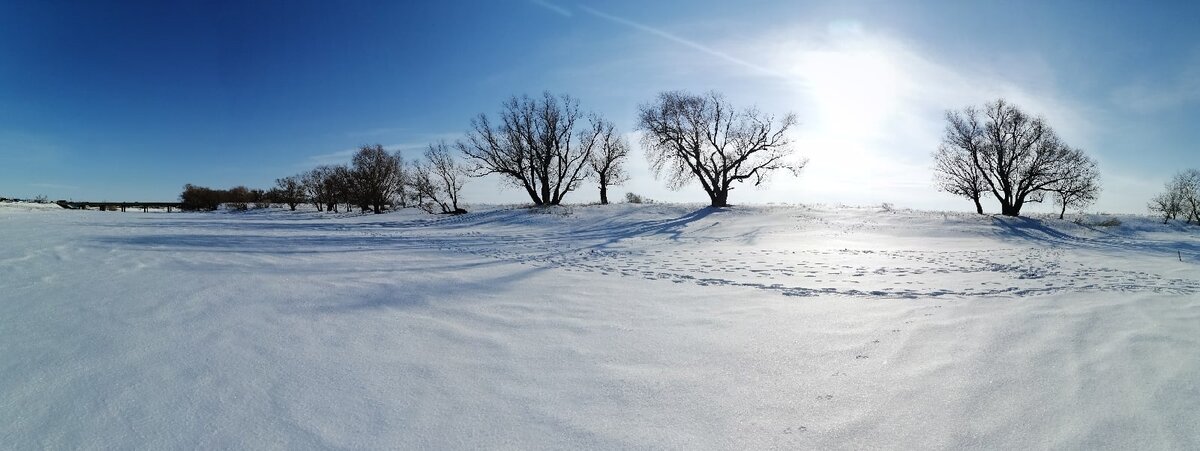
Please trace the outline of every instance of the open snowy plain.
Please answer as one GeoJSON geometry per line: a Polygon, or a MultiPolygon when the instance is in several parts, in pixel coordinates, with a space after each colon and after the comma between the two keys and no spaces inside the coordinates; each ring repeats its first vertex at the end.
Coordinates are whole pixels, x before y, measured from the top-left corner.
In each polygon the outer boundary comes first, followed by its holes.
{"type": "Polygon", "coordinates": [[[0,444],[9,449],[271,449],[284,448],[531,449],[621,448],[738,449],[794,448],[1198,449],[1200,441],[1200,229],[1123,215],[1119,226],[1099,227],[1061,221],[857,208],[762,206],[717,210],[679,205],[611,205],[534,210],[497,207],[458,217],[436,217],[413,211],[361,216],[275,210],[208,214],[152,214],[0,208],[0,444]]]}

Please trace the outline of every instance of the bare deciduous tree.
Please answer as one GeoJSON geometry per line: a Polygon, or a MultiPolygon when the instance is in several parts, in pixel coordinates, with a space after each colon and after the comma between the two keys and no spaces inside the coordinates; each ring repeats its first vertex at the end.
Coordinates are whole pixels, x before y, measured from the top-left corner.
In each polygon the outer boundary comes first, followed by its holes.
{"type": "Polygon", "coordinates": [[[546,91],[540,100],[526,96],[512,98],[503,104],[498,124],[493,124],[484,113],[473,119],[465,140],[458,143],[459,150],[474,164],[471,175],[499,174],[511,183],[524,189],[535,205],[559,205],[566,194],[576,189],[587,174],[586,167],[599,133],[598,121],[593,117],[591,126],[577,130],[583,118],[576,100],[567,95],[555,96],[546,91]]]}
{"type": "Polygon", "coordinates": [[[390,204],[391,196],[397,189],[397,185],[402,182],[402,162],[393,155],[384,150],[382,145],[376,144],[372,146],[366,145],[362,146],[352,159],[352,172],[354,181],[360,200],[360,206],[370,206],[375,214],[382,213],[385,207],[390,204]]]}
{"type": "Polygon", "coordinates": [[[413,197],[409,191],[411,186],[410,180],[412,169],[408,164],[399,150],[392,155],[398,168],[398,173],[391,198],[395,206],[402,208],[408,207],[409,200],[413,197]]]}
{"type": "Polygon", "coordinates": [[[694,95],[679,91],[661,93],[655,101],[639,108],[639,129],[644,132],[643,143],[652,168],[658,176],[665,176],[671,189],[679,189],[694,180],[698,181],[709,196],[713,207],[728,206],[728,195],[734,183],[751,180],[758,186],[774,171],[782,169],[798,174],[805,161],[788,161],[793,152],[786,131],[796,123],[795,115],[789,114],[778,120],[753,108],[736,111],[719,93],[711,92],[704,95],[694,95]]]}
{"type": "Polygon", "coordinates": [[[334,166],[322,165],[311,170],[307,173],[303,175],[303,185],[308,196],[308,199],[318,211],[335,211],[331,206],[333,203],[335,194],[333,190],[334,186],[331,182],[334,172],[334,166]]]}
{"type": "Polygon", "coordinates": [[[942,143],[934,154],[935,168],[935,176],[939,189],[945,192],[972,200],[979,215],[984,213],[981,201],[981,197],[987,188],[981,172],[974,162],[974,153],[980,145],[975,141],[980,137],[973,134],[962,135],[955,131],[953,118],[942,143]]]}
{"type": "Polygon", "coordinates": [[[1149,205],[1149,209],[1162,217],[1164,223],[1183,217],[1187,223],[1193,223],[1200,224],[1200,171],[1193,169],[1188,169],[1176,174],[1165,186],[1165,191],[1154,198],[1149,205]]]}
{"type": "Polygon", "coordinates": [[[1018,216],[1025,203],[1043,202],[1046,194],[1054,191],[1055,187],[1069,181],[1083,169],[1077,156],[1081,152],[1064,144],[1043,119],[1029,116],[1014,105],[1001,99],[987,104],[981,111],[971,107],[947,113],[948,127],[941,146],[951,149],[950,153],[962,156],[969,156],[982,177],[987,190],[991,192],[1001,205],[1001,214],[1008,216],[1018,216]]]}
{"type": "Polygon", "coordinates": [[[1059,219],[1063,219],[1068,208],[1083,208],[1096,201],[1100,192],[1099,175],[1095,161],[1084,154],[1081,150],[1071,148],[1068,165],[1074,170],[1069,171],[1065,179],[1051,187],[1056,203],[1060,208],[1060,214],[1059,219]]]}
{"type": "Polygon", "coordinates": [[[602,133],[597,137],[598,143],[589,161],[590,169],[598,184],[600,195],[600,202],[603,206],[609,203],[608,194],[608,188],[628,181],[629,177],[624,168],[624,164],[627,158],[630,147],[624,138],[617,133],[613,124],[604,120],[600,125],[602,133]]]}
{"type": "Polygon", "coordinates": [[[305,190],[303,180],[301,176],[291,176],[282,178],[276,180],[276,194],[278,202],[286,204],[291,211],[295,211],[297,205],[304,202],[305,190]]]}
{"type": "Polygon", "coordinates": [[[446,143],[440,142],[429,146],[424,155],[424,160],[414,164],[409,182],[411,186],[410,190],[416,197],[416,206],[430,213],[434,213],[436,208],[445,214],[456,214],[467,213],[459,205],[460,192],[469,174],[468,170],[455,160],[446,143]]]}

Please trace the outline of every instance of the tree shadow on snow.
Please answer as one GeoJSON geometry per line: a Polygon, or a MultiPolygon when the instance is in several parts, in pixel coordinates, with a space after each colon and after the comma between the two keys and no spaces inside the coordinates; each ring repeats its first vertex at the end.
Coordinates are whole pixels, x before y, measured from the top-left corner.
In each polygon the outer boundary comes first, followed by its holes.
{"type": "Polygon", "coordinates": [[[1097,233],[1099,237],[1078,236],[1056,228],[1042,220],[1024,217],[994,217],[993,223],[999,227],[998,234],[1003,239],[1017,239],[1055,247],[1069,247],[1113,251],[1122,253],[1129,252],[1175,255],[1179,252],[1193,255],[1200,254],[1200,242],[1193,240],[1161,240],[1117,234],[1110,231],[1088,226],[1078,227],[1097,233]]]}

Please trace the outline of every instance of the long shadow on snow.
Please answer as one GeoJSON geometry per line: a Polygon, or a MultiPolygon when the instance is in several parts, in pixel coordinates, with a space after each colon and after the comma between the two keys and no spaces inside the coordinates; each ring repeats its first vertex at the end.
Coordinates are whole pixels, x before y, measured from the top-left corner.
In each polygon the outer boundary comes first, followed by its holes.
{"type": "MultiPolygon", "coordinates": [[[[482,223],[512,224],[529,220],[527,212],[508,210],[481,213],[482,221],[476,221],[471,218],[445,218],[450,224],[435,225],[422,221],[423,228],[404,223],[374,223],[360,227],[355,224],[314,224],[309,225],[260,223],[241,224],[238,230],[253,229],[261,232],[305,230],[315,233],[298,235],[252,234],[169,234],[97,237],[92,240],[102,247],[118,247],[157,251],[190,251],[295,255],[323,253],[400,250],[481,252],[501,259],[522,261],[537,260],[539,255],[558,255],[590,249],[602,249],[628,238],[665,235],[671,241],[681,240],[686,226],[725,210],[705,207],[675,218],[625,221],[616,217],[599,224],[591,223],[582,228],[572,229],[570,221],[551,227],[524,228],[520,227],[483,234],[406,234],[352,235],[339,233],[369,230],[393,232],[409,229],[422,232],[469,229],[482,223]],[[502,250],[507,257],[499,257],[492,249],[502,250]]],[[[227,230],[231,228],[228,222],[209,224],[213,230],[227,230]]]]}
{"type": "MultiPolygon", "coordinates": [[[[422,287],[418,291],[413,289],[398,291],[389,286],[372,287],[366,295],[359,295],[352,298],[352,302],[344,303],[331,303],[315,306],[311,311],[327,314],[337,314],[354,313],[366,310],[375,310],[420,307],[433,305],[448,297],[459,297],[474,298],[481,289],[492,294],[506,288],[519,287],[528,278],[550,268],[533,266],[491,277],[473,280],[468,283],[449,286],[422,287]]],[[[428,271],[428,267],[422,270],[428,271]]]]}
{"type": "Polygon", "coordinates": [[[1155,240],[1143,238],[1134,238],[1118,235],[1111,232],[1090,227],[1085,228],[1104,235],[1109,239],[1101,239],[1077,236],[1056,229],[1037,219],[1023,217],[1009,218],[996,217],[993,222],[1000,227],[1000,237],[1009,239],[1014,238],[1056,247],[1061,246],[1127,252],[1166,254],[1174,255],[1177,251],[1194,255],[1200,252],[1200,242],[1180,240],[1155,240]]]}
{"type": "Polygon", "coordinates": [[[159,235],[127,236],[101,236],[92,240],[101,245],[127,247],[142,250],[165,251],[189,250],[215,252],[289,254],[308,254],[334,252],[349,252],[404,249],[437,250],[442,243],[449,245],[450,241],[421,236],[312,236],[246,235],[167,234],[159,235]]]}
{"type": "MultiPolygon", "coordinates": [[[[170,228],[259,231],[277,230],[282,231],[343,232],[366,230],[389,230],[434,227],[446,230],[472,229],[483,226],[512,226],[518,228],[535,224],[557,215],[550,213],[536,213],[526,208],[511,208],[442,218],[360,223],[339,221],[344,218],[303,218],[311,221],[291,220],[282,223],[274,217],[257,217],[231,218],[226,215],[198,215],[194,217],[127,223],[119,224],[121,228],[165,229],[170,228]]],[[[544,228],[521,230],[520,234],[506,236],[515,238],[538,237],[544,238],[569,237],[587,239],[603,239],[605,245],[636,236],[666,235],[675,242],[682,237],[683,229],[686,225],[725,209],[705,207],[676,218],[623,222],[624,215],[612,217],[603,223],[589,228],[573,229],[569,220],[562,223],[562,229],[544,228]]],[[[102,224],[98,227],[108,227],[112,225],[102,224]]]]}

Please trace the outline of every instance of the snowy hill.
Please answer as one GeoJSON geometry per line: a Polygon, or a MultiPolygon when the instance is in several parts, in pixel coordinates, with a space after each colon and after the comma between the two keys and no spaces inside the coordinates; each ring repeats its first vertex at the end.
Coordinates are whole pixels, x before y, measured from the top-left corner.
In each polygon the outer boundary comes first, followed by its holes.
{"type": "Polygon", "coordinates": [[[76,211],[30,212],[0,208],[0,441],[16,449],[41,448],[512,448],[715,448],[958,448],[1196,449],[1200,443],[1200,228],[1118,215],[1119,225],[869,208],[776,206],[711,209],[682,205],[610,205],[533,210],[496,207],[452,218],[410,211],[362,216],[279,211],[197,214],[153,214],[76,211]]]}

